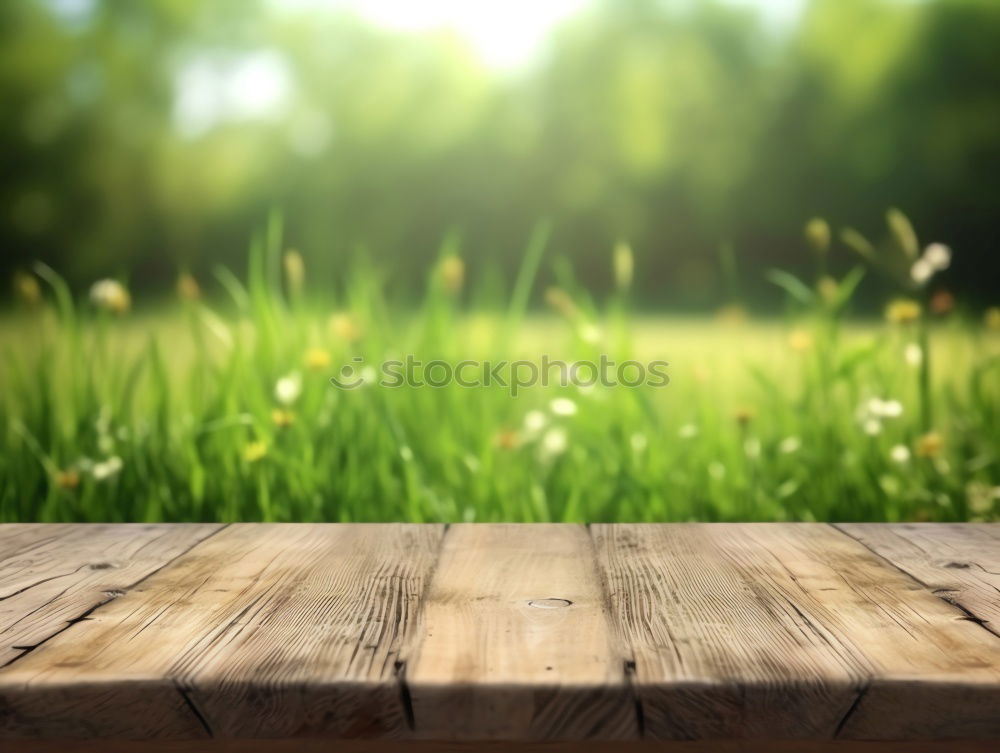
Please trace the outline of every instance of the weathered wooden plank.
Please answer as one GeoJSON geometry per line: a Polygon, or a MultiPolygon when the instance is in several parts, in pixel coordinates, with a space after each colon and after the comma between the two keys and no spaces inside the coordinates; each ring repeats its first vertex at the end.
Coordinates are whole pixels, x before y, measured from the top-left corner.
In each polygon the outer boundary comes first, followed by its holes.
{"type": "Polygon", "coordinates": [[[1000,634],[1000,524],[961,524],[910,523],[904,524],[837,524],[837,528],[861,542],[868,548],[923,584],[941,598],[954,604],[983,622],[984,626],[993,633],[1000,634]]]}
{"type": "Polygon", "coordinates": [[[219,529],[218,525],[171,525],[89,524],[77,525],[9,524],[0,526],[0,666],[8,664],[100,605],[124,593],[133,585],[219,529]]]}
{"type": "Polygon", "coordinates": [[[399,735],[407,731],[407,713],[394,673],[397,654],[415,630],[421,590],[435,560],[443,527],[407,525],[249,525],[232,525],[118,599],[0,673],[0,700],[5,733],[16,736],[114,736],[132,738],[351,736],[399,735]]]}
{"type": "Polygon", "coordinates": [[[41,740],[19,741],[15,753],[480,753],[996,753],[996,741],[949,740],[927,741],[764,740],[656,741],[639,740],[631,741],[557,741],[531,742],[475,741],[331,740],[314,738],[237,740],[216,738],[203,740],[41,740]]]}
{"type": "Polygon", "coordinates": [[[444,540],[440,559],[424,603],[425,637],[407,665],[406,679],[412,701],[417,736],[429,739],[584,739],[596,736],[625,739],[638,736],[635,706],[627,687],[622,654],[607,620],[605,597],[594,564],[592,544],[583,525],[469,525],[451,526],[444,540]]]}
{"type": "Polygon", "coordinates": [[[614,619],[635,661],[635,684],[643,706],[647,737],[667,738],[837,737],[871,739],[999,736],[1000,726],[1000,640],[845,534],[822,524],[667,524],[649,526],[605,525],[592,527],[599,566],[607,579],[614,619]]]}

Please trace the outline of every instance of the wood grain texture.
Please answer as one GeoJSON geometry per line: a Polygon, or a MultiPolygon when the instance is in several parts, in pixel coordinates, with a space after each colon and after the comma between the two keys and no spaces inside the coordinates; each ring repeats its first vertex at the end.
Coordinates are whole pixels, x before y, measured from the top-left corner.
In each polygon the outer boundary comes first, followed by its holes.
{"type": "Polygon", "coordinates": [[[90,524],[78,525],[13,524],[0,526],[0,666],[10,663],[102,604],[125,593],[130,587],[218,530],[222,526],[211,524],[177,525],[90,524]]]}
{"type": "Polygon", "coordinates": [[[810,750],[851,750],[844,742],[905,740],[903,749],[933,750],[933,741],[975,738],[1000,741],[1000,639],[985,620],[998,611],[996,526],[832,526],[821,524],[503,525],[290,525],[225,526],[0,526],[0,631],[34,636],[34,650],[18,649],[0,673],[0,737],[5,750],[75,738],[102,738],[111,752],[118,739],[144,739],[148,749],[262,750],[290,739],[317,750],[334,740],[338,750],[461,750],[472,743],[515,752],[569,740],[592,746],[663,742],[662,750],[723,749],[721,739],[781,751],[780,739],[809,740],[810,750]]]}
{"type": "Polygon", "coordinates": [[[644,526],[612,525],[592,526],[599,566],[607,580],[613,619],[635,662],[635,684],[643,706],[647,736],[663,738],[727,738],[784,737],[873,739],[1000,736],[1000,640],[851,538],[824,524],[666,524],[644,526]]]}
{"type": "Polygon", "coordinates": [[[442,526],[388,525],[231,525],[120,598],[93,612],[91,616],[0,673],[0,718],[7,736],[117,736],[133,738],[263,737],[400,735],[408,731],[407,712],[395,676],[397,656],[415,630],[421,591],[436,558],[442,526]]]}
{"type": "Polygon", "coordinates": [[[996,741],[969,740],[913,741],[719,740],[701,741],[556,741],[534,742],[472,741],[331,740],[322,738],[272,739],[217,739],[204,740],[41,740],[19,741],[12,753],[996,753],[996,741]]]}
{"type": "Polygon", "coordinates": [[[635,708],[626,681],[623,655],[607,619],[606,598],[595,568],[591,541],[584,526],[553,524],[519,525],[467,525],[450,527],[424,606],[425,637],[407,666],[406,677],[419,736],[434,739],[493,739],[526,740],[551,738],[582,739],[598,736],[625,739],[639,736],[635,708]]]}
{"type": "Polygon", "coordinates": [[[868,548],[914,578],[941,598],[958,606],[972,617],[982,620],[985,628],[1000,635],[1000,524],[949,524],[915,523],[911,524],[837,524],[837,528],[856,539],[868,548]]]}

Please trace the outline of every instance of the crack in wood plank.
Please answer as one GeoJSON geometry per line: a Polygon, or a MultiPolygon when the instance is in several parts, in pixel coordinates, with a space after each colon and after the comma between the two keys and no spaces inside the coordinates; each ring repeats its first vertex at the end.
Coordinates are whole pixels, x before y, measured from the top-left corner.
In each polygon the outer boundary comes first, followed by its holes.
{"type": "MultiPolygon", "coordinates": [[[[995,637],[1000,638],[1000,629],[995,629],[988,619],[976,614],[973,609],[961,599],[961,589],[946,587],[938,587],[922,579],[915,574],[912,569],[906,567],[895,558],[889,556],[887,552],[872,545],[857,533],[857,529],[845,524],[831,524],[832,527],[854,540],[894,568],[930,592],[938,598],[962,612],[965,616],[957,619],[964,619],[973,622],[995,637]]],[[[943,567],[954,569],[969,569],[970,563],[962,563],[948,562],[943,567]]],[[[1000,575],[989,570],[976,563],[972,563],[985,573],[993,575],[1000,575]]],[[[1000,592],[1000,588],[987,584],[991,588],[1000,592]]]]}
{"type": "MultiPolygon", "coordinates": [[[[62,626],[28,646],[11,646],[11,649],[21,649],[21,653],[0,664],[0,669],[8,667],[82,621],[86,620],[98,609],[125,594],[128,589],[134,588],[159,572],[203,542],[224,529],[226,525],[221,525],[195,541],[134,581],[125,585],[123,589],[110,589],[99,592],[106,597],[99,600],[80,613],[65,621],[62,626]]],[[[41,579],[32,584],[8,595],[5,599],[24,594],[32,588],[68,575],[64,574],[41,579]]],[[[64,589],[28,613],[32,615],[48,607],[64,595],[68,589],[64,589]]],[[[4,632],[23,621],[23,616],[4,628],[4,632]]],[[[67,574],[77,573],[89,565],[85,563],[67,574]]],[[[148,546],[155,539],[139,547],[133,555],[148,546]]],[[[59,541],[57,537],[48,542],[59,541]]],[[[40,543],[31,548],[37,548],[40,543]]],[[[23,556],[23,551],[17,554],[23,556]]]]}
{"type": "Polygon", "coordinates": [[[841,734],[846,727],[851,718],[855,715],[863,700],[870,688],[870,684],[864,684],[858,691],[857,695],[850,706],[837,724],[832,738],[836,739],[841,738],[841,734]]]}

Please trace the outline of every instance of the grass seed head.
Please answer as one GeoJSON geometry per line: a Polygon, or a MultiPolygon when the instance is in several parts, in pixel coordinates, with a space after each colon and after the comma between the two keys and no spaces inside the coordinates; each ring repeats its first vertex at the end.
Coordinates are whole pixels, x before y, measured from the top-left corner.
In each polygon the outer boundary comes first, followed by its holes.
{"type": "Polygon", "coordinates": [[[613,267],[616,284],[619,290],[625,291],[631,286],[634,273],[634,256],[631,247],[623,241],[619,241],[615,246],[613,254],[613,267]]]}
{"type": "Polygon", "coordinates": [[[827,304],[831,304],[836,300],[839,290],[839,283],[832,277],[828,275],[823,275],[817,282],[817,291],[821,299],[827,304]]]}
{"type": "Polygon", "coordinates": [[[465,275],[465,267],[464,262],[459,256],[451,255],[443,259],[439,268],[439,274],[442,285],[447,292],[454,294],[460,291],[463,287],[465,275]]]}
{"type": "Polygon", "coordinates": [[[886,220],[891,233],[896,243],[908,259],[915,260],[919,252],[919,248],[916,234],[910,221],[902,211],[896,208],[892,208],[887,211],[886,220]]]}
{"type": "Polygon", "coordinates": [[[286,280],[290,294],[298,296],[303,289],[305,277],[305,265],[304,260],[300,252],[295,249],[288,249],[283,256],[283,263],[286,280]]]}
{"type": "Polygon", "coordinates": [[[38,305],[42,299],[42,293],[40,285],[37,278],[30,274],[22,272],[18,272],[14,274],[13,282],[14,292],[19,300],[30,306],[38,305]]]}
{"type": "Polygon", "coordinates": [[[576,317],[578,313],[577,307],[568,293],[564,290],[558,287],[553,286],[546,289],[545,298],[548,305],[568,319],[572,319],[576,317]]]}
{"type": "Polygon", "coordinates": [[[183,273],[178,277],[176,285],[177,293],[180,299],[186,301],[193,301],[198,300],[201,296],[201,291],[200,286],[196,279],[190,273],[183,273]]]}
{"type": "Polygon", "coordinates": [[[829,249],[831,238],[831,232],[828,223],[822,218],[816,217],[808,221],[803,232],[810,247],[818,254],[822,255],[827,253],[829,249]]]}

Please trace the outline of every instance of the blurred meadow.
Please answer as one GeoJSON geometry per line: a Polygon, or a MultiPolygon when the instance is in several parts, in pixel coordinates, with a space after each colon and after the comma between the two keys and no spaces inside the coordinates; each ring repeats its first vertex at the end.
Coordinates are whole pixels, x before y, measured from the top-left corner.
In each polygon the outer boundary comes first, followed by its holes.
{"type": "Polygon", "coordinates": [[[0,305],[0,521],[319,520],[341,521],[1000,520],[1000,219],[1000,5],[993,0],[573,0],[502,4],[328,0],[240,1],[11,0],[0,5],[1,273],[10,281],[0,305]],[[513,395],[501,386],[383,387],[370,378],[383,362],[408,356],[431,359],[667,361],[668,386],[533,386],[513,395]],[[355,390],[331,384],[346,364],[367,380],[355,390]]]}

